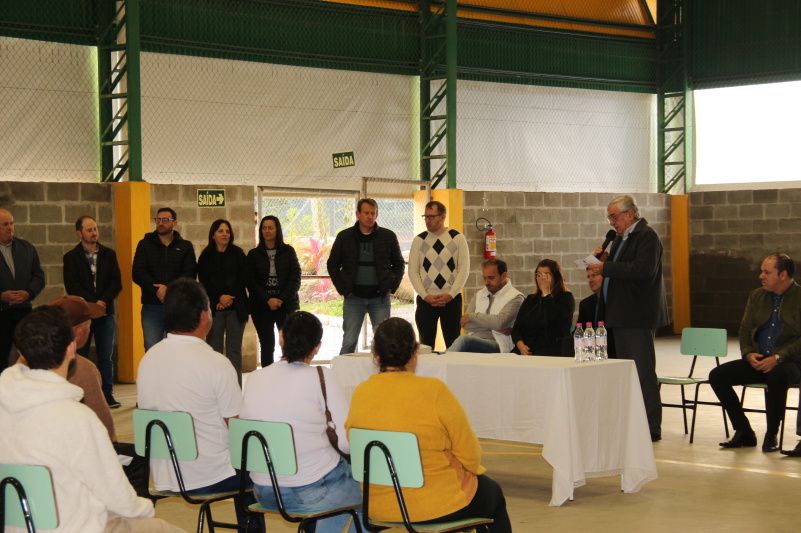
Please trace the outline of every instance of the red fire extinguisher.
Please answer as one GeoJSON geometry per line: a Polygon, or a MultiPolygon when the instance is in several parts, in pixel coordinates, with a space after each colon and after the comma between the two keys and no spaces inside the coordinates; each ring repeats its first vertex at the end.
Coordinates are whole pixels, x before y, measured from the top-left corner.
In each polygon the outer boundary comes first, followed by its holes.
{"type": "Polygon", "coordinates": [[[496,234],[491,224],[488,224],[486,228],[484,242],[484,259],[492,259],[496,257],[496,234]]]}

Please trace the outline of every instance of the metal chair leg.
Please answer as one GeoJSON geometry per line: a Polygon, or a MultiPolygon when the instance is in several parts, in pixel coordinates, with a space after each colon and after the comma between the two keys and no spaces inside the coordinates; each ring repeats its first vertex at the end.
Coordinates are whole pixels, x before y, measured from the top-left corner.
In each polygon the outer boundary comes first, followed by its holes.
{"type": "Polygon", "coordinates": [[[685,436],[688,432],[687,420],[686,409],[686,400],[685,396],[684,385],[680,385],[681,392],[682,408],[684,430],[685,436]]]}
{"type": "Polygon", "coordinates": [[[202,504],[200,510],[198,514],[198,524],[197,533],[203,533],[203,529],[205,517],[205,506],[208,504],[202,504]]]}
{"type": "Polygon", "coordinates": [[[692,444],[694,440],[694,434],[698,404],[698,396],[699,392],[700,384],[696,384],[694,398],[693,406],[692,408],[693,412],[689,442],[692,444]]]}

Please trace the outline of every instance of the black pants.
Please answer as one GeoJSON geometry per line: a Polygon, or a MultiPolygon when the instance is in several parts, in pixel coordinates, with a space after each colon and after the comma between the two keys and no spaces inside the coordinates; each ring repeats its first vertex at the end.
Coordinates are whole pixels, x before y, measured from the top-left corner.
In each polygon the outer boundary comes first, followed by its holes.
{"type": "Polygon", "coordinates": [[[419,335],[420,343],[425,344],[433,348],[436,340],[437,321],[439,320],[442,330],[446,348],[450,346],[460,334],[460,321],[462,313],[462,297],[460,293],[443,307],[433,307],[417,295],[416,301],[415,320],[419,335]]]}
{"type": "Polygon", "coordinates": [[[751,427],[732,385],[740,385],[752,383],[766,383],[768,387],[765,393],[767,428],[767,435],[777,435],[785,409],[788,385],[797,384],[801,378],[801,367],[791,361],[778,364],[770,373],[764,373],[756,370],[744,359],[734,361],[728,362],[712,370],[709,375],[709,382],[728,415],[734,429],[750,431],[751,427]]]}
{"type": "Polygon", "coordinates": [[[252,314],[253,323],[258,335],[260,347],[260,360],[262,368],[268,366],[274,362],[275,337],[274,328],[282,329],[285,320],[288,313],[281,309],[280,310],[261,312],[252,314]]]}
{"type": "Polygon", "coordinates": [[[478,486],[476,494],[467,506],[453,513],[431,520],[422,523],[442,522],[481,517],[491,518],[495,521],[490,527],[491,531],[497,533],[511,533],[512,529],[506,506],[505,498],[499,484],[486,475],[479,475],[478,480],[478,486]]]}
{"type": "Polygon", "coordinates": [[[10,365],[10,354],[14,339],[14,331],[18,323],[32,310],[29,306],[22,308],[3,309],[0,313],[0,373],[10,365]]]}
{"type": "Polygon", "coordinates": [[[662,404],[655,364],[654,330],[643,328],[627,328],[617,327],[610,329],[609,336],[613,338],[613,342],[608,345],[614,348],[616,358],[633,360],[636,366],[650,431],[652,435],[661,435],[662,404]]]}
{"type": "Polygon", "coordinates": [[[139,497],[149,498],[149,491],[148,484],[149,480],[148,473],[148,464],[144,457],[136,455],[134,444],[117,442],[113,444],[116,452],[120,455],[125,455],[133,458],[129,465],[123,466],[123,470],[129,482],[139,497]]]}

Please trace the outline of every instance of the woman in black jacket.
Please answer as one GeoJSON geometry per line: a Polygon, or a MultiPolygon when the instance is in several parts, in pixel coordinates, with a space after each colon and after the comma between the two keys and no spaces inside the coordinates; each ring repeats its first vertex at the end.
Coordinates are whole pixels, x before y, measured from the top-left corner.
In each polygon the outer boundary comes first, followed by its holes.
{"type": "Polygon", "coordinates": [[[566,290],[559,264],[552,259],[543,259],[535,269],[536,292],[525,299],[519,310],[512,332],[512,339],[515,344],[514,352],[524,355],[552,355],[557,356],[570,355],[564,347],[566,338],[570,338],[570,332],[575,304],[573,294],[566,290]]]}
{"type": "Polygon", "coordinates": [[[227,356],[237,371],[237,375],[241,386],[242,358],[242,342],[244,330],[248,319],[247,298],[245,290],[247,282],[246,269],[246,258],[243,250],[234,244],[234,236],[231,224],[227,220],[219,219],[213,222],[209,231],[208,244],[198,258],[198,279],[205,288],[209,298],[213,319],[213,325],[206,339],[208,343],[214,350],[227,356]]]}
{"type": "Polygon", "coordinates": [[[300,287],[301,269],[294,247],[284,243],[280,221],[277,217],[269,215],[262,218],[259,228],[259,245],[249,252],[247,257],[250,312],[259,338],[261,367],[266,367],[274,362],[273,354],[275,345],[274,327],[282,328],[285,318],[291,313],[299,309],[299,301],[298,292],[300,287]]]}

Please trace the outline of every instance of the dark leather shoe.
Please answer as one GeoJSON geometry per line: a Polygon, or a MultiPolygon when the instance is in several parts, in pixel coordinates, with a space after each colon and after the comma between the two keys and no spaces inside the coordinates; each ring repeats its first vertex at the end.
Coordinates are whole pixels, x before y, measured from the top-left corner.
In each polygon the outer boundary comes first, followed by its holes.
{"type": "Polygon", "coordinates": [[[766,434],[763,441],[762,447],[762,451],[766,453],[774,452],[779,451],[779,448],[776,435],[766,434]]]}
{"type": "Polygon", "coordinates": [[[729,441],[718,444],[723,448],[731,448],[752,447],[756,446],[757,442],[755,433],[752,431],[737,430],[729,441]]]}
{"type": "Polygon", "coordinates": [[[781,454],[791,457],[801,457],[801,441],[799,441],[794,449],[790,450],[781,450],[781,454]]]}
{"type": "Polygon", "coordinates": [[[662,437],[661,438],[661,433],[651,433],[650,436],[651,436],[651,440],[652,442],[656,442],[661,441],[662,437]]]}

